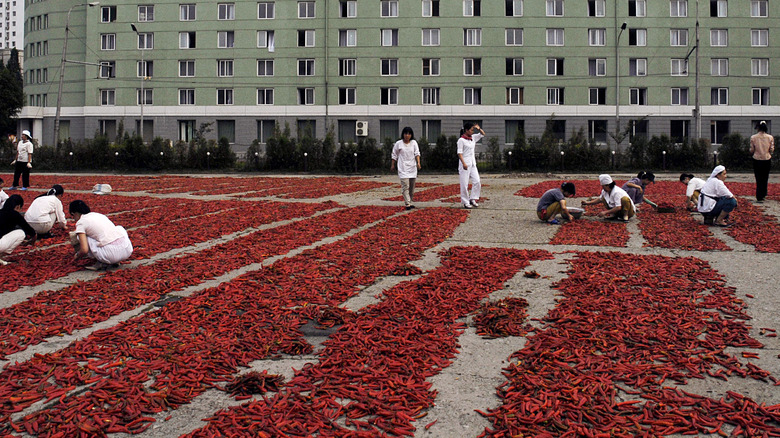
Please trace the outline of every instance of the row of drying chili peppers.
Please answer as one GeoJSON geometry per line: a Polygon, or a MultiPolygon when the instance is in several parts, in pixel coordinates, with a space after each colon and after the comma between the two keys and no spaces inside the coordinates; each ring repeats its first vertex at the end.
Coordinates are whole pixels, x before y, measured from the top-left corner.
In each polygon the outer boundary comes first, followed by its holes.
{"type": "MultiPolygon", "coordinates": [[[[561,184],[566,181],[574,183],[577,189],[577,197],[583,197],[598,196],[601,191],[601,187],[595,176],[593,179],[583,180],[553,180],[545,181],[524,187],[515,193],[516,196],[535,198],[541,197],[547,190],[555,188],[560,188],[561,184]]],[[[661,195],[674,195],[685,194],[685,187],[677,181],[657,181],[647,186],[647,195],[651,200],[654,196],[661,195]]],[[[728,181],[727,186],[732,193],[737,196],[755,196],[755,183],[735,182],[728,181]]],[[[773,183],[769,185],[769,191],[775,193],[780,192],[780,184],[773,183]]],[[[617,186],[622,186],[625,181],[616,181],[617,186]]]]}
{"type": "MultiPolygon", "coordinates": [[[[761,348],[762,344],[750,335],[743,303],[725,283],[725,279],[701,259],[605,253],[578,253],[566,277],[555,285],[564,296],[544,320],[546,326],[528,337],[525,347],[513,355],[511,365],[505,370],[506,382],[497,389],[503,404],[485,414],[493,424],[482,436],[495,437],[517,436],[558,437],[568,436],[603,437],[663,436],[673,434],[726,434],[725,425],[734,426],[731,436],[780,436],[780,405],[766,406],[737,393],[728,392],[726,398],[716,399],[681,391],[672,386],[708,376],[725,380],[730,376],[748,377],[772,384],[778,381],[766,371],[751,363],[744,363],[726,348],[761,348]]],[[[743,357],[758,357],[755,353],[747,352],[743,357]]]]}
{"type": "Polygon", "coordinates": [[[645,241],[644,246],[687,250],[706,251],[716,250],[721,251],[728,251],[732,250],[724,242],[714,237],[712,233],[707,226],[703,225],[689,212],[683,208],[673,207],[684,205],[684,195],[654,195],[653,199],[659,206],[675,210],[668,213],[660,213],[648,206],[642,206],[638,216],[639,220],[638,226],[645,241]]]}
{"type": "Polygon", "coordinates": [[[780,253],[780,225],[776,217],[765,214],[763,208],[752,204],[744,199],[740,199],[738,203],[738,207],[730,214],[730,218],[733,222],[733,226],[726,232],[737,241],[755,246],[757,251],[773,253],[780,253]]]}

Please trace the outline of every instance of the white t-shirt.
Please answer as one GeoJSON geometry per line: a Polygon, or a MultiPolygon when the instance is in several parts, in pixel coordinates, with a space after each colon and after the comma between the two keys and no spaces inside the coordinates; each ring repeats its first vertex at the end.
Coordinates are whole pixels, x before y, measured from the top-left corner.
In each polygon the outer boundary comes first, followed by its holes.
{"type": "Polygon", "coordinates": [[[601,197],[605,199],[609,208],[613,208],[621,205],[621,201],[623,197],[628,197],[631,202],[632,206],[635,210],[634,204],[627,192],[621,188],[616,186],[609,193],[603,190],[601,193],[601,197]]]}
{"type": "Polygon", "coordinates": [[[1,209],[5,202],[9,197],[1,188],[0,190],[0,207],[1,209]]]}
{"type": "Polygon", "coordinates": [[[463,159],[468,167],[469,166],[476,165],[475,156],[475,151],[476,143],[485,136],[480,133],[471,134],[473,139],[469,140],[462,137],[458,139],[457,144],[457,153],[462,155],[463,159]]]}
{"type": "Polygon", "coordinates": [[[61,201],[55,195],[51,195],[47,196],[44,196],[34,199],[24,216],[26,221],[29,223],[48,223],[51,219],[51,214],[54,213],[58,222],[62,224],[66,224],[66,219],[61,201]]]}
{"type": "Polygon", "coordinates": [[[99,213],[92,212],[82,215],[77,223],[75,232],[78,234],[86,234],[86,236],[95,239],[100,247],[107,245],[124,236],[111,221],[104,215],[99,213]]]}
{"type": "Polygon", "coordinates": [[[28,141],[19,141],[17,149],[17,161],[22,162],[29,162],[29,155],[33,153],[33,146],[32,142],[28,141]]]}
{"type": "Polygon", "coordinates": [[[691,178],[687,186],[686,193],[686,197],[689,198],[693,195],[696,190],[701,191],[702,187],[705,185],[705,181],[699,178],[691,178]]]}
{"type": "Polygon", "coordinates": [[[707,181],[700,191],[701,195],[699,201],[698,211],[702,213],[710,212],[715,206],[717,201],[712,198],[721,198],[719,197],[733,198],[734,196],[726,186],[724,182],[717,178],[713,177],[708,179],[707,181]]]}
{"type": "Polygon", "coordinates": [[[417,164],[415,157],[420,156],[419,146],[415,140],[411,140],[409,144],[405,144],[402,140],[398,140],[394,145],[391,156],[392,159],[397,161],[397,167],[399,178],[417,178],[417,164]]]}

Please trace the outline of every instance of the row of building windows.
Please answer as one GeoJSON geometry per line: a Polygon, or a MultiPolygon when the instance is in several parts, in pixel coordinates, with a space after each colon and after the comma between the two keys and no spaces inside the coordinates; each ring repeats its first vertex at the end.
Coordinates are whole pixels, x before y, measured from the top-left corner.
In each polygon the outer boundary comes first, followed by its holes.
{"type": "Polygon", "coordinates": [[[30,17],[28,21],[28,31],[32,31],[43,30],[48,29],[49,25],[49,18],[48,14],[44,14],[38,16],[30,17]]]}
{"type": "MultiPolygon", "coordinates": [[[[379,17],[388,18],[399,17],[399,0],[380,0],[378,7],[379,17]]],[[[588,0],[585,4],[584,16],[593,17],[606,17],[606,0],[588,0]]],[[[545,0],[544,8],[546,17],[565,17],[565,0],[545,0]]],[[[462,17],[482,16],[482,0],[462,0],[462,17]]],[[[358,2],[354,0],[340,0],[339,16],[343,18],[358,18],[358,2]]],[[[297,1],[297,18],[304,19],[316,18],[315,1],[297,1]]],[[[669,17],[688,17],[688,0],[669,0],[669,17]]],[[[647,17],[647,0],[628,0],[629,17],[647,17]]],[[[709,17],[728,17],[728,0],[710,0],[709,17]]],[[[236,20],[235,3],[217,3],[217,20],[236,20]]],[[[421,0],[421,17],[440,16],[440,0],[421,0]]],[[[519,17],[524,15],[524,0],[505,0],[505,16],[519,17]]],[[[750,0],[750,17],[768,17],[768,0],[750,0]]],[[[179,21],[195,21],[197,17],[197,5],[193,3],[179,5],[179,21]]],[[[275,2],[258,2],[258,19],[276,19],[275,2]]],[[[151,22],[155,20],[154,5],[138,5],[137,21],[142,22],[151,22]]],[[[117,6],[103,6],[101,10],[101,21],[106,24],[117,20],[117,6]]]]}
{"type": "MultiPolygon", "coordinates": [[[[399,87],[379,87],[379,105],[399,105],[399,87]]],[[[640,87],[628,87],[629,105],[649,105],[648,89],[640,87]]],[[[437,87],[422,87],[421,91],[422,97],[420,102],[424,105],[441,105],[441,89],[437,87]]],[[[463,105],[482,105],[482,87],[463,87],[463,105]]],[[[565,105],[565,87],[547,87],[546,92],[546,105],[565,105]]],[[[710,105],[729,105],[729,87],[711,87],[710,92],[710,105]]],[[[688,87],[672,87],[670,91],[670,105],[690,105],[688,87]]],[[[602,87],[588,88],[588,105],[607,105],[607,87],[602,87]]],[[[523,87],[506,87],[505,105],[525,105],[523,87]]],[[[343,105],[355,105],[357,101],[357,87],[344,87],[338,89],[338,104],[343,105]]],[[[315,105],[315,87],[299,87],[297,91],[297,105],[315,105]]],[[[234,88],[217,88],[215,103],[219,105],[235,105],[234,88]]],[[[274,88],[257,88],[256,105],[274,105],[274,88]]],[[[752,105],[769,105],[770,88],[752,88],[752,105]]],[[[136,89],[136,105],[154,105],[154,88],[136,89]]],[[[196,89],[182,88],[178,90],[178,105],[196,105],[196,89]]],[[[116,89],[100,89],[100,106],[114,106],[116,102],[116,89]]]]}

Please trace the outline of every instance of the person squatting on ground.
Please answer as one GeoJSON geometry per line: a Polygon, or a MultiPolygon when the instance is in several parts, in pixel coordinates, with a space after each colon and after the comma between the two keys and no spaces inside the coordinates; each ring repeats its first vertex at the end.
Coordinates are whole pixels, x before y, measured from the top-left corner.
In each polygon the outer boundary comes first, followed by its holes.
{"type": "MultiPolygon", "coordinates": [[[[10,254],[23,242],[26,237],[30,239],[27,243],[31,244],[35,242],[37,235],[35,231],[25,220],[21,213],[21,209],[24,204],[23,198],[19,195],[11,195],[5,202],[0,210],[0,257],[10,254]]],[[[6,265],[10,263],[0,258],[0,265],[6,265]]]]}
{"type": "Polygon", "coordinates": [[[6,191],[3,191],[2,186],[4,184],[4,180],[0,177],[0,208],[2,208],[4,204],[4,203],[9,197],[10,196],[4,192],[6,191]]]}
{"type": "Polygon", "coordinates": [[[692,174],[682,173],[679,178],[680,182],[686,186],[686,209],[689,211],[695,211],[698,204],[701,189],[704,185],[705,181],[699,178],[697,178],[692,174]]]}
{"type": "Polygon", "coordinates": [[[420,153],[418,144],[414,138],[414,134],[411,127],[404,127],[402,131],[402,138],[394,144],[391,156],[391,171],[397,167],[401,185],[401,192],[407,210],[414,208],[414,191],[417,172],[421,167],[420,160],[420,153]]]}
{"type": "Polygon", "coordinates": [[[757,125],[757,133],[750,137],[750,155],[751,153],[756,183],[756,198],[757,202],[762,203],[767,194],[768,182],[769,175],[771,168],[771,160],[774,149],[774,137],[766,132],[768,129],[766,121],[760,121],[757,125]]]}
{"type": "Polygon", "coordinates": [[[22,190],[26,190],[29,186],[29,178],[30,170],[32,167],[33,145],[31,141],[30,132],[25,129],[22,133],[22,140],[20,140],[17,146],[17,158],[10,164],[14,165],[14,173],[13,186],[8,190],[14,190],[18,188],[20,176],[22,177],[22,190]]]}
{"type": "Polygon", "coordinates": [[[540,220],[548,222],[552,224],[558,224],[556,217],[558,214],[570,221],[575,217],[571,215],[566,205],[565,197],[574,197],[576,190],[575,185],[571,182],[564,182],[560,188],[551,189],[545,192],[540,199],[537,206],[537,215],[540,220]]]}
{"type": "Polygon", "coordinates": [[[602,188],[602,192],[598,198],[592,198],[582,202],[583,205],[591,205],[601,203],[607,209],[598,213],[598,217],[627,221],[635,215],[636,208],[633,202],[627,193],[621,188],[617,186],[609,174],[601,174],[598,178],[602,188]]]}
{"type": "Polygon", "coordinates": [[[63,210],[63,206],[61,201],[64,190],[62,186],[57,184],[52,187],[48,192],[35,198],[28,209],[25,214],[25,219],[28,223],[38,234],[38,238],[44,239],[52,237],[50,232],[56,222],[59,222],[64,230],[67,230],[67,220],[63,210]]]}
{"type": "Polygon", "coordinates": [[[724,182],[727,176],[727,172],[725,166],[719,165],[714,168],[710,176],[700,191],[700,196],[698,210],[704,217],[704,223],[707,225],[714,225],[722,227],[727,227],[731,225],[725,222],[729,215],[737,206],[737,202],[732,193],[726,186],[724,182]]]}
{"type": "Polygon", "coordinates": [[[653,173],[651,172],[640,171],[635,178],[630,179],[621,187],[629,196],[638,210],[641,203],[644,202],[654,207],[658,207],[655,203],[645,198],[647,186],[654,183],[655,177],[653,173]]]}
{"type": "Polygon", "coordinates": [[[114,225],[104,214],[92,212],[83,200],[74,200],[69,205],[69,212],[76,222],[75,232],[71,234],[71,242],[75,250],[74,260],[84,257],[90,257],[97,260],[96,264],[86,268],[90,270],[100,270],[105,269],[129,258],[133,251],[133,247],[126,231],[123,227],[114,225]]]}
{"type": "Polygon", "coordinates": [[[461,200],[462,205],[467,209],[480,206],[477,204],[481,194],[481,182],[476,163],[475,152],[476,143],[486,135],[477,124],[469,123],[465,123],[461,131],[461,136],[457,142],[457,153],[459,160],[459,176],[461,200]],[[469,194],[468,187],[469,179],[471,179],[472,185],[471,193],[469,194]]]}

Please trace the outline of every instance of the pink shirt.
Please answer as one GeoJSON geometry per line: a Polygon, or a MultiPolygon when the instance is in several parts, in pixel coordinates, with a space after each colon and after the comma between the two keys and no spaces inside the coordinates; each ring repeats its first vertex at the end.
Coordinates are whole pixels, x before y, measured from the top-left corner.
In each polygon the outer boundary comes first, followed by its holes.
{"type": "Polygon", "coordinates": [[[763,132],[760,132],[750,137],[750,152],[755,160],[771,160],[771,155],[774,151],[774,137],[771,135],[763,132]]]}

